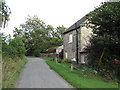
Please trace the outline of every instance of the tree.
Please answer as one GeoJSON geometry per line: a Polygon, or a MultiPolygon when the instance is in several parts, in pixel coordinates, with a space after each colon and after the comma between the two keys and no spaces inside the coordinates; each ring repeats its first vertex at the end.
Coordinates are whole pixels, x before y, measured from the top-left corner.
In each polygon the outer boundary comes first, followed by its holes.
{"type": "Polygon", "coordinates": [[[10,41],[9,46],[13,48],[11,49],[14,49],[16,55],[21,56],[21,55],[25,55],[26,51],[25,46],[23,42],[21,37],[16,37],[10,41]]]}
{"type": "Polygon", "coordinates": [[[45,23],[36,16],[32,17],[29,16],[26,21],[25,24],[21,24],[20,27],[20,29],[15,28],[14,33],[15,33],[14,36],[19,36],[23,37],[23,40],[25,44],[27,51],[27,55],[32,55],[36,54],[35,55],[43,51],[44,51],[45,48],[42,46],[44,46],[43,43],[45,42],[46,38],[46,36],[48,36],[45,23]]]}
{"type": "Polygon", "coordinates": [[[64,26],[60,26],[56,28],[58,29],[53,28],[51,25],[47,25],[41,20],[36,16],[32,17],[28,16],[28,17],[25,23],[20,25],[20,28],[15,28],[14,33],[14,37],[17,36],[18,36],[22,37],[24,44],[25,42],[25,46],[27,50],[27,51],[26,55],[30,55],[39,56],[40,53],[44,52],[49,48],[55,46],[63,45],[62,44],[62,33],[65,29],[65,27],[64,26]]]}
{"type": "Polygon", "coordinates": [[[2,35],[2,54],[14,56],[17,55],[15,56],[20,56],[25,55],[26,51],[24,44],[22,40],[22,38],[18,37],[13,38],[15,39],[11,39],[11,35],[5,36],[3,33],[2,35]]]}
{"type": "Polygon", "coordinates": [[[1,2],[0,0],[0,26],[1,28],[3,24],[3,28],[5,28],[7,23],[9,20],[9,15],[11,14],[11,10],[10,9],[6,4],[5,2],[1,2]]]}
{"type": "Polygon", "coordinates": [[[65,31],[66,27],[65,28],[62,24],[62,26],[59,26],[55,29],[51,31],[51,36],[50,43],[52,46],[50,47],[55,46],[61,46],[63,43],[63,32],[65,31]]]}
{"type": "Polygon", "coordinates": [[[66,27],[62,25],[63,26],[58,26],[57,29],[56,29],[59,36],[59,40],[60,38],[63,42],[63,33],[67,28],[66,27]]]}
{"type": "Polygon", "coordinates": [[[113,70],[112,65],[112,60],[116,59],[120,60],[120,2],[113,2],[115,3],[110,2],[106,2],[101,5],[101,6],[97,8],[92,12],[87,15],[88,17],[88,21],[87,26],[93,29],[93,35],[91,39],[91,45],[86,49],[88,49],[90,53],[89,52],[88,59],[90,60],[90,64],[97,67],[99,66],[99,68],[104,68],[106,70],[113,70]]]}

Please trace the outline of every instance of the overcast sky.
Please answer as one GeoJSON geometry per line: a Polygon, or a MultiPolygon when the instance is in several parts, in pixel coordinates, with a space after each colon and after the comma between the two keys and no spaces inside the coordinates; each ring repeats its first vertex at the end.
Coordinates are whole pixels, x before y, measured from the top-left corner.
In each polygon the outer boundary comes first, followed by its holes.
{"type": "Polygon", "coordinates": [[[32,16],[36,15],[48,25],[48,24],[53,26],[54,27],[60,26],[63,25],[68,28],[69,27],[85,15],[91,11],[95,9],[95,7],[100,5],[100,3],[105,1],[107,0],[6,0],[6,4],[10,7],[12,12],[10,16],[10,20],[8,24],[8,27],[4,30],[6,34],[12,34],[13,32],[14,27],[19,27],[20,24],[24,23],[28,15],[32,16]]]}

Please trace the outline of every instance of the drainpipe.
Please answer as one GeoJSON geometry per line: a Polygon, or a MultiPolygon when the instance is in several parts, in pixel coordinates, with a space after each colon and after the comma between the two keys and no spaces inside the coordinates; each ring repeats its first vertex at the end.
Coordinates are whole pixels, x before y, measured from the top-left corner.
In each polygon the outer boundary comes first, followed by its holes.
{"type": "Polygon", "coordinates": [[[79,63],[78,60],[78,32],[77,27],[77,23],[75,23],[76,35],[76,59],[77,65],[79,63]]]}

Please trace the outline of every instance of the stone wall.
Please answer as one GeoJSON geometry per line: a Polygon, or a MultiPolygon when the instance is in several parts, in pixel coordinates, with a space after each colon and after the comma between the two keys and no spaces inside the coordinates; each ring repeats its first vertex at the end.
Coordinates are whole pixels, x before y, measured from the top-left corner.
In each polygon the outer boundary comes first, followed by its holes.
{"type": "MultiPolygon", "coordinates": [[[[84,27],[81,27],[79,30],[79,45],[78,43],[79,49],[79,58],[78,56],[79,59],[79,63],[83,63],[81,62],[82,58],[81,59],[82,54],[80,54],[80,52],[83,48],[87,48],[85,47],[91,42],[89,41],[92,34],[92,29],[84,27]]],[[[86,61],[85,63],[87,63],[86,61]]],[[[86,54],[87,56],[87,53],[86,54]]]]}
{"type": "MultiPolygon", "coordinates": [[[[74,31],[69,32],[65,34],[64,33],[63,40],[63,44],[64,46],[63,45],[64,51],[64,58],[66,58],[71,59],[71,60],[75,58],[76,60],[76,30],[72,30],[74,31]],[[72,34],[73,35],[73,39],[72,43],[69,43],[69,35],[72,34]]],[[[89,43],[90,38],[93,33],[92,34],[92,29],[88,28],[86,28],[85,26],[78,29],[78,58],[80,63],[81,61],[81,57],[80,53],[81,49],[88,45],[89,43]]]]}
{"type": "Polygon", "coordinates": [[[64,58],[72,59],[75,58],[76,52],[76,34],[75,36],[76,32],[77,31],[74,31],[70,32],[64,35],[64,41],[63,39],[64,47],[64,58]],[[73,43],[69,43],[69,36],[71,33],[73,37],[72,42],[73,43]],[[66,54],[67,52],[67,56],[66,58],[66,54]]]}
{"type": "Polygon", "coordinates": [[[79,44],[81,44],[81,48],[82,48],[89,44],[90,42],[89,41],[92,34],[92,29],[84,27],[82,27],[80,31],[81,31],[81,35],[79,36],[81,36],[80,41],[81,39],[81,43],[79,44]]]}

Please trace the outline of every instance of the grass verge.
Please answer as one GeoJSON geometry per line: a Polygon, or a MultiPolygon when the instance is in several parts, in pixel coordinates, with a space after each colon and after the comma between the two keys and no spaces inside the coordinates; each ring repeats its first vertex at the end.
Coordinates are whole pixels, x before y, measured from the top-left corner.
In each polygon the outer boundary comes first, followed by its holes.
{"type": "Polygon", "coordinates": [[[2,37],[0,37],[0,90],[2,89],[2,37]]]}
{"type": "Polygon", "coordinates": [[[98,78],[94,78],[94,75],[93,78],[89,78],[91,77],[88,75],[84,75],[80,73],[80,70],[75,70],[71,71],[70,69],[70,65],[68,64],[63,64],[57,63],[51,60],[54,58],[44,58],[42,59],[46,59],[46,63],[54,70],[59,74],[66,80],[74,86],[74,87],[79,88],[118,88],[118,84],[111,82],[106,82],[97,77],[98,78]]]}
{"type": "Polygon", "coordinates": [[[14,88],[14,86],[19,76],[21,71],[25,65],[27,61],[26,58],[27,57],[20,57],[22,58],[15,56],[14,57],[6,56],[4,54],[3,58],[2,62],[3,60],[2,68],[3,72],[2,70],[2,88],[14,88]]]}

